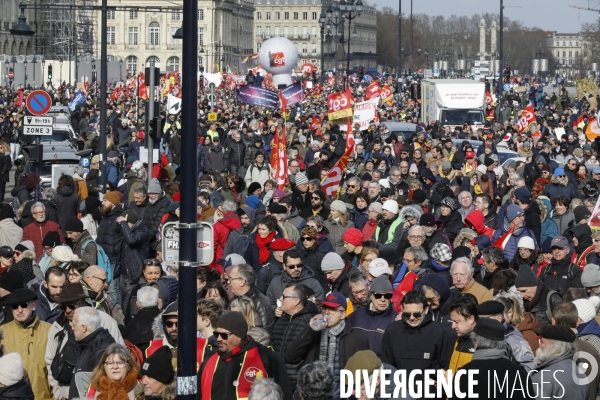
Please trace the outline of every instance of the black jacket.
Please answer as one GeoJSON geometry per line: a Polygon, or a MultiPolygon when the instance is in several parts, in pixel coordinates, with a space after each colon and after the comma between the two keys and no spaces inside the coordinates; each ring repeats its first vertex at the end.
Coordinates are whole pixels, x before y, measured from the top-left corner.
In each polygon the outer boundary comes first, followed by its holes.
{"type": "Polygon", "coordinates": [[[21,185],[16,185],[11,191],[11,196],[19,199],[21,205],[25,203],[26,202],[31,200],[31,196],[30,191],[29,189],[21,185]]]}
{"type": "Polygon", "coordinates": [[[136,214],[138,218],[138,220],[143,220],[147,208],[148,202],[148,197],[146,197],[144,201],[139,205],[138,205],[133,201],[129,202],[129,203],[128,207],[132,209],[136,214]]]}
{"type": "Polygon", "coordinates": [[[370,310],[369,307],[361,307],[354,311],[347,319],[357,331],[362,333],[368,338],[370,349],[379,357],[381,357],[381,347],[384,334],[387,328],[394,322],[397,315],[392,304],[384,311],[381,312],[370,310]]]}
{"type": "Polygon", "coordinates": [[[148,229],[143,220],[139,220],[130,228],[126,221],[120,222],[123,237],[121,257],[121,270],[123,277],[133,284],[137,283],[142,273],[142,268],[144,261],[148,258],[149,246],[149,238],[148,229]]]}
{"type": "Polygon", "coordinates": [[[0,387],[0,399],[7,400],[34,400],[34,394],[31,385],[24,378],[19,381],[13,385],[0,387]]]}
{"type": "Polygon", "coordinates": [[[469,385],[467,373],[460,376],[458,386],[464,394],[471,388],[476,397],[490,399],[512,399],[514,400],[536,398],[538,397],[530,397],[526,394],[531,394],[538,393],[539,388],[534,389],[530,380],[528,379],[527,372],[524,367],[504,357],[492,359],[471,361],[459,369],[468,370],[474,370],[478,371],[478,383],[472,387],[469,385]],[[510,385],[498,385],[493,376],[497,376],[502,381],[510,382],[510,385]],[[511,391],[511,388],[523,388],[516,391],[511,391]]]}
{"type": "Polygon", "coordinates": [[[59,225],[61,226],[62,234],[66,237],[65,225],[67,220],[73,217],[76,217],[79,209],[80,197],[71,187],[62,186],[53,197],[53,201],[56,205],[56,213],[59,225]]]}
{"type": "Polygon", "coordinates": [[[447,217],[443,216],[440,216],[440,219],[444,225],[442,231],[449,239],[453,243],[455,238],[459,233],[461,229],[466,228],[462,220],[461,214],[457,211],[452,211],[451,215],[447,217]]]}
{"type": "Polygon", "coordinates": [[[281,358],[272,351],[248,337],[248,340],[236,354],[226,360],[218,354],[207,357],[198,372],[198,380],[199,386],[198,395],[198,399],[202,400],[202,390],[201,386],[202,378],[206,365],[212,357],[218,357],[216,371],[206,371],[212,378],[212,389],[211,398],[222,400],[237,400],[236,387],[234,384],[241,377],[242,371],[240,371],[242,365],[247,351],[257,347],[262,362],[267,372],[268,377],[273,379],[282,389],[284,399],[292,399],[293,396],[286,369],[281,358]]]}
{"type": "MultiPolygon", "coordinates": [[[[284,313],[275,323],[273,330],[272,341],[275,352],[283,356],[288,346],[296,337],[309,323],[310,319],[320,312],[319,308],[313,303],[308,301],[305,307],[295,315],[291,316],[284,313]]],[[[286,358],[283,358],[285,365],[291,384],[293,390],[295,389],[298,372],[302,365],[302,362],[292,364],[287,362],[286,358]]]]}
{"type": "Polygon", "coordinates": [[[582,271],[579,267],[570,261],[570,255],[567,255],[564,260],[557,261],[553,258],[551,263],[545,267],[539,277],[549,289],[556,291],[562,296],[565,296],[569,288],[583,288],[583,285],[581,281],[582,271]]]}
{"type": "Polygon", "coordinates": [[[147,227],[148,227],[150,250],[156,250],[157,246],[157,235],[162,218],[167,213],[171,200],[163,194],[153,205],[149,201],[145,208],[146,208],[143,219],[147,227]]]}
{"type": "Polygon", "coordinates": [[[12,165],[11,157],[7,154],[0,154],[0,182],[9,182],[10,178],[9,177],[9,173],[11,169],[12,165]]]}
{"type": "Polygon", "coordinates": [[[381,361],[392,365],[398,369],[410,371],[414,369],[444,369],[448,367],[453,349],[453,338],[441,325],[433,321],[431,315],[427,314],[422,323],[414,329],[403,320],[397,321],[388,326],[383,336],[381,361]]]}
{"type": "Polygon", "coordinates": [[[523,300],[523,312],[531,312],[535,316],[542,326],[552,325],[548,314],[552,315],[552,312],[557,304],[562,301],[562,297],[558,293],[554,292],[543,283],[539,281],[537,288],[536,294],[531,301],[523,300]],[[550,310],[548,310],[548,303],[550,306],[550,310]]]}
{"type": "Polygon", "coordinates": [[[101,246],[111,262],[111,266],[115,271],[120,263],[120,257],[123,238],[120,225],[115,220],[123,213],[123,209],[122,205],[118,205],[112,211],[102,218],[98,227],[96,242],[101,246]]]}
{"type": "Polygon", "coordinates": [[[256,312],[259,318],[257,322],[257,326],[261,327],[270,333],[272,330],[274,323],[274,313],[268,298],[264,294],[260,293],[256,287],[252,287],[245,295],[251,298],[254,304],[256,312]]]}
{"type": "Polygon", "coordinates": [[[324,290],[324,293],[328,293],[330,289],[329,286],[329,282],[326,276],[321,269],[321,263],[326,253],[320,250],[317,242],[312,247],[308,249],[304,249],[300,243],[297,247],[300,252],[302,261],[304,265],[312,270],[314,275],[313,277],[320,283],[324,290]]]}
{"type": "Polygon", "coordinates": [[[161,312],[157,306],[152,307],[145,307],[138,311],[126,325],[128,333],[123,337],[138,347],[142,352],[144,354],[150,343],[155,338],[152,330],[152,326],[155,319],[161,312]]]}
{"type": "Polygon", "coordinates": [[[537,245],[541,247],[541,225],[540,210],[536,200],[532,200],[529,205],[524,211],[525,217],[525,226],[529,229],[535,234],[535,238],[537,245]]]}
{"type": "Polygon", "coordinates": [[[81,350],[81,353],[73,370],[73,379],[72,377],[69,393],[69,398],[81,397],[84,393],[79,393],[76,385],[77,373],[82,372],[91,372],[99,362],[105,349],[115,341],[111,334],[104,328],[99,328],[86,337],[82,340],[77,342],[81,350]]]}
{"type": "Polygon", "coordinates": [[[304,193],[303,193],[297,188],[295,186],[292,192],[292,206],[294,206],[298,211],[303,210],[305,207],[310,206],[310,198],[311,194],[308,190],[304,193]]]}
{"type": "MultiPolygon", "coordinates": [[[[348,299],[351,295],[351,290],[349,284],[350,277],[357,269],[353,266],[347,261],[345,261],[345,266],[341,274],[334,282],[330,283],[330,290],[334,292],[339,292],[343,294],[348,299]]],[[[326,293],[330,292],[327,289],[325,292],[326,293]]]]}
{"type": "Polygon", "coordinates": [[[230,139],[227,144],[227,148],[229,151],[229,165],[240,167],[244,165],[244,162],[246,150],[246,146],[241,139],[239,143],[232,139],[230,139]]]}

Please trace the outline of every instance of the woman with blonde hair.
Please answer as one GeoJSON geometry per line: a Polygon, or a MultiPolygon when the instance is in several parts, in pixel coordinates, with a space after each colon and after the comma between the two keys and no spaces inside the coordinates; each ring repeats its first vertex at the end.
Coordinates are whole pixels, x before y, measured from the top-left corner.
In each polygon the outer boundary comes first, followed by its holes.
{"type": "Polygon", "coordinates": [[[258,319],[253,301],[249,296],[240,296],[232,300],[230,304],[230,311],[239,312],[243,314],[248,324],[248,335],[257,342],[265,346],[268,346],[270,341],[270,336],[268,332],[262,328],[256,326],[256,322],[258,319]]]}
{"type": "Polygon", "coordinates": [[[89,389],[86,398],[90,399],[107,400],[135,400],[136,388],[138,392],[142,389],[138,385],[139,369],[133,358],[125,346],[115,343],[109,346],[104,352],[99,363],[93,370],[89,389]]]}
{"type": "Polygon", "coordinates": [[[327,220],[322,224],[329,230],[329,239],[333,245],[336,253],[340,255],[346,252],[346,251],[342,237],[345,231],[350,228],[355,228],[354,223],[350,221],[348,211],[345,203],[340,200],[336,200],[331,203],[330,210],[330,214],[327,220]]]}

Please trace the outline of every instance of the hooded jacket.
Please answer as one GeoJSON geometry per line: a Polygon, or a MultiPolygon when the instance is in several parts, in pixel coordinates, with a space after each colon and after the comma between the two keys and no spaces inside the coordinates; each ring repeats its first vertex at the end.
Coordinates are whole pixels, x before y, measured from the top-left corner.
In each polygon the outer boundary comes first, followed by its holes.
{"type": "Polygon", "coordinates": [[[121,248],[123,239],[122,236],[122,231],[120,225],[115,221],[124,212],[122,205],[119,205],[112,210],[101,219],[98,229],[98,235],[96,241],[96,243],[102,247],[111,262],[111,266],[115,272],[120,262],[121,248]]]}
{"type": "Polygon", "coordinates": [[[465,226],[463,222],[461,214],[457,210],[453,210],[449,216],[440,216],[440,220],[443,224],[442,233],[446,234],[451,241],[453,242],[456,237],[459,233],[465,226]]]}
{"type": "Polygon", "coordinates": [[[252,233],[255,226],[255,218],[256,210],[247,206],[245,206],[240,209],[248,216],[250,220],[250,224],[245,229],[240,220],[240,227],[234,230],[230,231],[223,249],[222,257],[226,257],[234,252],[235,247],[239,240],[249,240],[249,237],[252,233]]]}
{"type": "Polygon", "coordinates": [[[535,234],[534,240],[537,239],[537,245],[541,247],[541,240],[540,242],[541,234],[541,223],[540,210],[538,204],[535,200],[531,200],[528,206],[524,211],[525,217],[525,225],[535,234]]]}
{"type": "MultiPolygon", "coordinates": [[[[518,244],[519,240],[523,237],[531,237],[538,248],[537,239],[532,231],[524,223],[523,227],[514,230],[511,235],[504,247],[504,255],[507,260],[512,260],[514,256],[518,249],[518,244]]],[[[497,240],[510,230],[509,222],[505,217],[503,226],[495,231],[492,237],[492,243],[496,242],[497,240]]]]}
{"type": "Polygon", "coordinates": [[[575,217],[573,212],[569,207],[566,212],[562,215],[558,215],[555,209],[551,212],[551,216],[557,226],[558,231],[558,235],[562,235],[571,225],[575,223],[574,221],[575,217]]]}
{"type": "MultiPolygon", "coordinates": [[[[561,295],[546,286],[542,281],[538,281],[536,293],[530,301],[523,300],[523,309],[524,313],[529,311],[542,326],[551,325],[551,321],[548,317],[548,313],[551,315],[556,305],[562,301],[561,295]],[[550,305],[550,310],[548,310],[548,305],[550,305]]],[[[518,329],[522,330],[520,325],[518,329]]]]}
{"type": "Polygon", "coordinates": [[[203,148],[205,156],[204,174],[205,173],[211,172],[215,171],[221,173],[225,169],[229,169],[229,157],[228,152],[223,147],[221,143],[217,144],[219,145],[212,144],[203,148]]]}
{"type": "Polygon", "coordinates": [[[277,308],[277,301],[281,296],[286,288],[293,284],[301,284],[312,290],[317,301],[323,300],[324,296],[324,291],[321,285],[314,277],[313,271],[309,268],[303,267],[301,275],[297,278],[291,278],[285,270],[278,276],[273,278],[267,290],[266,295],[268,298],[273,309],[277,308]]]}
{"type": "Polygon", "coordinates": [[[120,222],[123,238],[123,242],[121,256],[121,268],[123,276],[122,278],[133,284],[137,283],[142,274],[142,268],[144,261],[148,258],[149,252],[149,231],[143,220],[139,220],[130,228],[127,221],[120,222]]]}
{"type": "Polygon", "coordinates": [[[586,224],[581,225],[577,225],[569,230],[576,239],[577,237],[578,243],[574,248],[574,250],[571,259],[582,271],[586,264],[596,263],[596,254],[594,250],[594,244],[591,237],[592,233],[590,226],[586,224]]]}
{"type": "Polygon", "coordinates": [[[224,251],[230,232],[238,230],[242,227],[240,220],[236,212],[226,212],[223,218],[219,220],[213,225],[214,235],[214,262],[221,260],[225,256],[224,251]]]}
{"type": "Polygon", "coordinates": [[[38,295],[38,299],[37,299],[35,312],[40,320],[51,324],[62,314],[62,310],[59,303],[57,303],[51,300],[48,291],[43,284],[39,286],[38,295]]]}
{"type": "Polygon", "coordinates": [[[542,196],[542,197],[537,199],[538,205],[540,212],[541,228],[540,239],[539,243],[544,243],[547,238],[552,238],[560,236],[557,224],[554,220],[550,215],[550,211],[552,208],[548,199],[542,196]]]}
{"type": "Polygon", "coordinates": [[[143,219],[148,229],[150,250],[156,250],[157,246],[157,236],[161,222],[163,216],[168,212],[168,208],[171,203],[171,201],[163,192],[155,203],[148,202],[145,208],[146,208],[143,219]]]}
{"type": "Polygon", "coordinates": [[[0,398],[4,400],[34,400],[34,394],[31,385],[24,378],[12,385],[0,387],[0,398]]]}
{"type": "Polygon", "coordinates": [[[487,235],[491,239],[494,233],[494,229],[485,225],[485,217],[480,210],[473,210],[466,216],[464,222],[466,227],[473,229],[479,235],[487,235]]]}
{"type": "Polygon", "coordinates": [[[554,200],[557,196],[564,196],[570,201],[578,196],[576,189],[573,185],[569,184],[569,177],[566,175],[562,183],[560,184],[556,178],[552,178],[552,183],[546,185],[543,194],[549,198],[552,204],[554,200]]]}
{"type": "Polygon", "coordinates": [[[64,228],[68,219],[72,217],[76,217],[79,209],[80,197],[71,187],[63,186],[57,192],[52,199],[56,206],[56,213],[58,222],[61,227],[63,235],[67,235],[64,228]]]}

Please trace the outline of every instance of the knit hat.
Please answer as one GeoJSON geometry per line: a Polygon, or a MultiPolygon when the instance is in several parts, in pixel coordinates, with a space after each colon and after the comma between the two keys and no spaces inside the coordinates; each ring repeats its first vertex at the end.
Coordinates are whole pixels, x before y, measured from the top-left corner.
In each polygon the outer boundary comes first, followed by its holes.
{"type": "MultiPolygon", "coordinates": [[[[256,182],[252,182],[248,187],[248,192],[249,194],[253,194],[256,190],[261,189],[262,189],[260,183],[256,182]]],[[[296,181],[297,183],[298,176],[297,174],[296,177],[296,181]]]]}
{"type": "Polygon", "coordinates": [[[490,318],[479,318],[473,331],[478,335],[494,341],[501,341],[505,340],[504,334],[506,329],[502,323],[494,319],[490,318]]]}
{"type": "Polygon", "coordinates": [[[505,308],[504,304],[499,301],[495,300],[488,300],[478,305],[477,309],[479,316],[486,315],[491,316],[496,315],[503,314],[505,308]]]}
{"type": "Polygon", "coordinates": [[[0,382],[5,386],[9,386],[14,385],[23,379],[24,373],[22,356],[18,353],[14,352],[13,353],[9,353],[0,358],[0,382]]]}
{"type": "Polygon", "coordinates": [[[0,275],[0,288],[12,293],[16,290],[24,287],[23,275],[19,272],[11,268],[7,271],[4,274],[0,275]]]}
{"type": "Polygon", "coordinates": [[[418,173],[419,171],[418,166],[414,163],[412,164],[411,165],[409,169],[409,174],[410,172],[414,172],[418,173]]]}
{"type": "Polygon", "coordinates": [[[495,161],[491,158],[489,157],[485,157],[484,160],[484,164],[487,168],[488,167],[494,164],[495,161]]]}
{"type": "Polygon", "coordinates": [[[435,216],[431,213],[423,213],[420,218],[419,223],[421,226],[434,227],[437,225],[435,220],[435,216]]]}
{"type": "Polygon", "coordinates": [[[260,200],[257,196],[253,195],[249,195],[245,200],[245,204],[249,207],[256,210],[260,205],[260,200]]]}
{"type": "Polygon", "coordinates": [[[538,329],[538,335],[543,338],[571,343],[575,342],[576,336],[574,331],[570,328],[566,326],[562,325],[546,325],[548,326],[543,326],[538,329]]]}
{"type": "Polygon", "coordinates": [[[49,231],[44,237],[42,243],[43,246],[54,247],[61,245],[60,234],[56,231],[49,231]]]}
{"type": "Polygon", "coordinates": [[[129,223],[135,224],[138,220],[137,214],[136,214],[134,210],[130,209],[126,209],[122,214],[122,215],[126,220],[129,223]]]}
{"type": "Polygon", "coordinates": [[[443,243],[436,243],[432,248],[430,252],[432,259],[437,260],[443,262],[450,261],[452,258],[452,254],[448,245],[443,243]]]}
{"type": "Polygon", "coordinates": [[[98,197],[92,196],[88,196],[85,200],[85,208],[91,210],[99,208],[102,204],[102,203],[98,197]]]}
{"type": "Polygon", "coordinates": [[[230,311],[222,315],[219,319],[217,324],[217,328],[221,328],[226,330],[230,332],[238,337],[243,339],[246,338],[248,331],[248,324],[243,314],[239,312],[230,311]]]}
{"type": "Polygon", "coordinates": [[[514,204],[512,204],[507,207],[506,218],[507,222],[511,222],[520,215],[524,213],[524,210],[520,207],[514,204]]]}
{"type": "Polygon", "coordinates": [[[470,256],[472,251],[470,247],[464,246],[458,246],[453,249],[452,256],[452,260],[456,260],[457,258],[464,257],[468,257],[470,256]]]}
{"type": "Polygon", "coordinates": [[[529,203],[531,199],[531,194],[530,190],[526,187],[520,187],[516,189],[515,189],[513,193],[516,198],[522,203],[529,203]]]}
{"type": "Polygon", "coordinates": [[[296,246],[296,242],[292,240],[285,238],[278,238],[271,243],[271,250],[274,251],[285,251],[293,248],[296,246]]]}
{"type": "Polygon", "coordinates": [[[365,172],[361,178],[363,182],[366,181],[371,181],[372,179],[372,175],[370,173],[366,172],[365,172]]]}
{"type": "Polygon", "coordinates": [[[167,209],[167,213],[171,214],[175,212],[179,207],[180,209],[180,202],[176,201],[172,201],[169,205],[167,209]]]}
{"type": "Polygon", "coordinates": [[[451,293],[449,284],[446,278],[440,274],[436,273],[430,273],[425,275],[422,279],[418,280],[416,284],[415,289],[419,289],[423,286],[427,286],[433,289],[440,295],[441,299],[446,299],[451,293]]]}
{"type": "Polygon", "coordinates": [[[579,223],[581,220],[589,218],[591,215],[591,213],[586,206],[582,205],[576,207],[573,211],[575,219],[575,223],[579,223]]]}
{"type": "Polygon", "coordinates": [[[600,286],[600,267],[596,264],[587,264],[584,268],[581,277],[581,281],[584,287],[589,288],[600,286]]]}
{"type": "Polygon", "coordinates": [[[451,197],[444,197],[440,205],[448,207],[452,210],[457,210],[457,208],[458,208],[455,200],[451,197]]]}
{"type": "Polygon", "coordinates": [[[385,274],[389,275],[393,275],[393,271],[390,268],[388,263],[385,259],[381,258],[376,258],[370,262],[369,267],[369,274],[376,278],[385,274]]]}
{"type": "Polygon", "coordinates": [[[150,194],[160,194],[162,193],[162,189],[160,185],[160,183],[157,178],[152,178],[149,184],[147,192],[150,194]]]}
{"type": "Polygon", "coordinates": [[[375,202],[370,204],[370,208],[371,208],[379,214],[382,214],[383,208],[382,209],[382,204],[378,202],[375,202]]]}
{"type": "Polygon", "coordinates": [[[515,288],[526,287],[534,287],[538,285],[538,278],[530,267],[526,265],[520,265],[517,276],[515,282],[515,288]]]}
{"type": "Polygon", "coordinates": [[[268,211],[273,214],[287,214],[288,210],[284,205],[275,202],[271,202],[268,207],[268,211]]]}
{"type": "Polygon", "coordinates": [[[295,180],[296,186],[302,185],[303,184],[308,183],[308,180],[305,174],[303,173],[297,173],[295,176],[295,180]]]}
{"type": "Polygon", "coordinates": [[[78,256],[74,254],[72,250],[69,246],[65,245],[59,245],[54,248],[52,252],[52,258],[58,261],[63,262],[79,261],[80,260],[78,256]]]}
{"type": "Polygon", "coordinates": [[[558,167],[560,168],[556,168],[554,172],[554,178],[557,178],[559,176],[565,175],[563,168],[558,167]]]}
{"type": "Polygon", "coordinates": [[[346,266],[343,260],[338,254],[334,252],[329,252],[331,253],[326,254],[321,263],[321,269],[323,272],[343,269],[346,266]]]}
{"type": "Polygon", "coordinates": [[[336,200],[332,202],[329,209],[337,211],[342,214],[346,214],[347,212],[347,208],[344,202],[340,200],[336,200]]]}
{"type": "Polygon", "coordinates": [[[19,252],[30,251],[35,252],[35,246],[31,240],[27,240],[20,243],[15,246],[15,251],[21,251],[19,252]]]}
{"type": "Polygon", "coordinates": [[[351,244],[352,245],[357,246],[361,246],[363,241],[363,237],[362,233],[359,229],[355,228],[350,228],[346,230],[342,236],[342,240],[351,244]]]}
{"type": "Polygon", "coordinates": [[[286,197],[286,193],[281,189],[275,189],[272,194],[272,197],[282,198],[286,197]]]}
{"type": "Polygon", "coordinates": [[[412,200],[416,203],[420,203],[419,204],[423,203],[427,199],[426,194],[422,189],[417,189],[413,192],[412,196],[412,200]]]}
{"type": "Polygon", "coordinates": [[[392,286],[389,279],[388,275],[381,275],[375,279],[371,284],[370,289],[370,293],[383,294],[392,294],[392,286]]]}
{"type": "Polygon", "coordinates": [[[541,246],[541,252],[544,253],[551,253],[552,251],[551,245],[552,239],[553,238],[549,237],[545,239],[541,246]]]}
{"type": "MultiPolygon", "coordinates": [[[[166,305],[165,313],[170,307],[176,309],[177,311],[178,303],[176,302],[178,294],[178,285],[179,281],[173,277],[167,276],[163,276],[151,286],[155,288],[159,291],[159,296],[163,301],[163,307],[166,305]]],[[[173,314],[177,316],[177,313],[173,314]]]]}
{"type": "MultiPolygon", "coordinates": [[[[368,376],[371,376],[375,370],[381,368],[382,362],[372,350],[363,350],[355,353],[349,358],[344,367],[344,369],[351,371],[352,376],[356,376],[355,371],[361,370],[366,370],[368,376]]],[[[343,376],[344,382],[347,386],[346,378],[347,379],[345,374],[343,376]]]]}
{"type": "Polygon", "coordinates": [[[382,211],[384,209],[391,212],[395,214],[398,214],[399,209],[398,204],[395,200],[387,200],[383,203],[382,207],[382,211]]]}
{"type": "Polygon", "coordinates": [[[528,236],[523,236],[519,241],[517,247],[520,248],[524,248],[532,250],[535,250],[535,246],[534,242],[532,238],[528,236]]]}
{"type": "Polygon", "coordinates": [[[14,219],[15,215],[11,205],[5,203],[0,210],[0,221],[6,219],[14,219]]]}
{"type": "Polygon", "coordinates": [[[578,299],[573,301],[573,304],[577,307],[578,316],[585,324],[595,317],[596,313],[596,308],[590,300],[586,299],[578,299]]]}
{"type": "Polygon", "coordinates": [[[120,204],[120,199],[117,191],[112,191],[105,193],[103,199],[107,201],[108,201],[114,205],[117,206],[120,204]]]}
{"type": "Polygon", "coordinates": [[[66,232],[79,232],[79,233],[83,232],[84,228],[83,227],[83,223],[79,218],[75,217],[70,217],[66,222],[64,228],[66,232]]]}
{"type": "Polygon", "coordinates": [[[175,374],[172,363],[172,350],[167,346],[162,346],[143,361],[140,371],[142,375],[145,375],[165,384],[169,384],[173,381],[175,374]]]}

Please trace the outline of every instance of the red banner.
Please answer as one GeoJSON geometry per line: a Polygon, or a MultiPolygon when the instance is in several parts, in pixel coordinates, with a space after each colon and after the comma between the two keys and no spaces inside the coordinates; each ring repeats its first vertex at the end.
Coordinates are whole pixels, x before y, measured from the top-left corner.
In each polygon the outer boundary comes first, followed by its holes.
{"type": "Polygon", "coordinates": [[[365,93],[366,99],[369,100],[376,97],[380,97],[381,93],[381,89],[378,82],[379,81],[375,81],[372,83],[366,88],[365,93]]]}
{"type": "Polygon", "coordinates": [[[519,134],[527,130],[533,122],[536,122],[536,118],[534,112],[533,106],[530,105],[522,111],[522,113],[519,119],[517,125],[519,134]]]}
{"type": "Polygon", "coordinates": [[[342,93],[334,93],[328,96],[328,119],[333,120],[345,118],[353,116],[352,103],[352,95],[348,89],[342,93]]]}
{"type": "MultiPolygon", "coordinates": [[[[279,189],[283,189],[289,181],[288,174],[287,160],[286,141],[285,124],[283,124],[280,132],[275,135],[271,163],[273,178],[276,182],[279,189]]],[[[285,113],[287,106],[287,100],[283,96],[281,88],[279,94],[280,108],[282,113],[285,113]]]]}
{"type": "Polygon", "coordinates": [[[332,167],[324,181],[322,183],[321,187],[326,196],[332,198],[336,196],[338,190],[341,183],[343,172],[345,169],[348,160],[354,149],[355,143],[353,135],[349,134],[347,139],[345,152],[335,165],[332,167]]]}
{"type": "Polygon", "coordinates": [[[488,91],[486,91],[485,95],[486,103],[489,104],[493,103],[493,98],[490,92],[488,91]]]}
{"type": "Polygon", "coordinates": [[[380,97],[382,101],[382,102],[386,102],[392,99],[393,93],[389,85],[384,85],[381,89],[380,97]]]}
{"type": "Polygon", "coordinates": [[[320,118],[317,116],[313,116],[312,118],[312,122],[309,129],[315,131],[320,128],[321,122],[320,118]]]}

